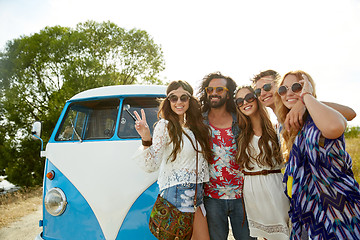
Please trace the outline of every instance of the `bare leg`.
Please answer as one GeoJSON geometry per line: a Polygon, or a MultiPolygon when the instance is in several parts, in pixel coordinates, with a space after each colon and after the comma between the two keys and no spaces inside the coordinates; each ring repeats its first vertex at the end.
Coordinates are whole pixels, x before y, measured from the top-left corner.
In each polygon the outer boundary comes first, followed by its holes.
{"type": "Polygon", "coordinates": [[[195,213],[193,227],[193,234],[191,239],[194,240],[209,240],[210,238],[208,228],[207,220],[205,216],[203,214],[200,207],[198,207],[195,213]]]}

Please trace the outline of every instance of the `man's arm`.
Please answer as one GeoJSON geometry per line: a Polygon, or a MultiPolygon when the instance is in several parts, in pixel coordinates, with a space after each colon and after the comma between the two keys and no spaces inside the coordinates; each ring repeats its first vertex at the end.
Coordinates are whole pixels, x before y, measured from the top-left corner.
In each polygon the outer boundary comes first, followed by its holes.
{"type": "Polygon", "coordinates": [[[321,102],[330,107],[336,110],[342,114],[345,117],[347,121],[349,121],[353,120],[356,116],[356,112],[351,108],[350,107],[335,103],[331,102],[327,102],[321,101],[321,102]]]}
{"type": "MultiPolygon", "coordinates": [[[[302,117],[306,110],[305,106],[299,100],[289,112],[286,117],[284,124],[286,130],[290,130],[290,128],[296,129],[299,130],[303,122],[302,117]]],[[[320,102],[334,109],[344,116],[347,121],[350,121],[356,117],[356,112],[351,108],[350,107],[335,103],[331,102],[326,102],[322,101],[320,102]]]]}

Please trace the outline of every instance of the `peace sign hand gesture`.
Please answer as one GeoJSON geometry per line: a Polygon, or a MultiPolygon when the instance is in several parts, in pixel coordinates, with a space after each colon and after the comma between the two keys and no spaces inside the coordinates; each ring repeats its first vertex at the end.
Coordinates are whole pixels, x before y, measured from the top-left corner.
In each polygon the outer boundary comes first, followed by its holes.
{"type": "Polygon", "coordinates": [[[145,112],[142,108],[141,110],[141,117],[135,110],[134,113],[135,115],[137,120],[135,122],[135,129],[136,129],[138,133],[141,137],[143,141],[149,141],[151,140],[151,136],[149,127],[146,121],[146,117],[145,112]]]}

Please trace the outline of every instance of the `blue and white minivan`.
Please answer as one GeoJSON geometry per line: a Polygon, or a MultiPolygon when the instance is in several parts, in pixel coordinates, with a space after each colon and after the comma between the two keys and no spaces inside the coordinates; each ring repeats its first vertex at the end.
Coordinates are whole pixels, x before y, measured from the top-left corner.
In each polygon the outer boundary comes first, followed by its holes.
{"type": "MultiPolygon", "coordinates": [[[[166,86],[132,85],[119,85],[98,88],[85,91],[78,94],[67,101],[45,150],[40,154],[46,158],[43,187],[43,218],[39,223],[43,230],[35,239],[39,240],[43,239],[47,240],[62,239],[66,240],[93,239],[121,240],[131,239],[136,240],[155,239],[148,229],[148,221],[151,210],[158,194],[157,173],[145,173],[132,158],[141,144],[141,140],[134,127],[134,120],[133,111],[145,110],[149,126],[153,129],[153,125],[157,120],[157,114],[159,103],[158,99],[166,97],[166,86]]],[[[38,123],[34,123],[33,135],[39,137],[41,130],[38,123]]]]}

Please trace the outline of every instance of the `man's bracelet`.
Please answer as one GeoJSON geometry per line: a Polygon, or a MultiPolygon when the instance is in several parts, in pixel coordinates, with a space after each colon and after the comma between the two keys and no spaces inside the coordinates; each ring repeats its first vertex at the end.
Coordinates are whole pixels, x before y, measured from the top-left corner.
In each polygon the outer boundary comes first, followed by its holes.
{"type": "Polygon", "coordinates": [[[152,144],[152,139],[148,140],[150,141],[146,141],[142,140],[142,145],[145,146],[151,146],[152,144]]]}
{"type": "Polygon", "coordinates": [[[306,94],[310,94],[311,96],[313,95],[309,92],[305,92],[301,94],[300,98],[301,102],[305,105],[304,100],[305,99],[303,99],[306,94]]]}

